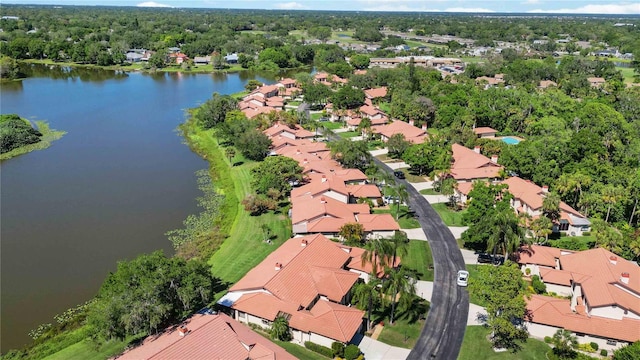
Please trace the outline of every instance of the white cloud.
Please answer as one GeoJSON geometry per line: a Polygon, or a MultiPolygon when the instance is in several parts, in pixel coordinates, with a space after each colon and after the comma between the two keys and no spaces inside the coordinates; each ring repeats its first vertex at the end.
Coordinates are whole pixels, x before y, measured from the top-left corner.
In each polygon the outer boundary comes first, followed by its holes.
{"type": "Polygon", "coordinates": [[[280,9],[291,10],[302,9],[306,9],[307,7],[299,3],[295,2],[288,2],[286,3],[281,3],[275,4],[275,8],[280,9]]]}
{"type": "Polygon", "coordinates": [[[151,7],[168,8],[172,7],[172,6],[165,4],[158,3],[153,1],[146,1],[148,2],[143,2],[136,5],[138,7],[151,7]]]}
{"type": "Polygon", "coordinates": [[[640,3],[636,3],[632,4],[604,4],[600,5],[592,4],[586,5],[576,8],[568,8],[548,10],[538,9],[527,11],[531,13],[560,13],[583,14],[623,14],[627,15],[632,14],[640,14],[640,3]]]}
{"type": "Polygon", "coordinates": [[[540,0],[527,0],[522,3],[528,5],[533,5],[541,3],[540,2],[540,0]]]}

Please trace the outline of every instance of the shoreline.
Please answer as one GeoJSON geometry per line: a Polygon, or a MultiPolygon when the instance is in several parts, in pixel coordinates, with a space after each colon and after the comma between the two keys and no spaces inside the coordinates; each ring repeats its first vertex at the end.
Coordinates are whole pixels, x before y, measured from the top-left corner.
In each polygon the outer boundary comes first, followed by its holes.
{"type": "Polygon", "coordinates": [[[61,131],[50,128],[48,123],[44,121],[36,121],[37,128],[42,134],[41,140],[36,143],[31,144],[19,147],[5,153],[0,154],[0,162],[8,160],[15,157],[35,151],[45,149],[51,146],[52,142],[61,138],[68,132],[64,131],[61,131]]]}

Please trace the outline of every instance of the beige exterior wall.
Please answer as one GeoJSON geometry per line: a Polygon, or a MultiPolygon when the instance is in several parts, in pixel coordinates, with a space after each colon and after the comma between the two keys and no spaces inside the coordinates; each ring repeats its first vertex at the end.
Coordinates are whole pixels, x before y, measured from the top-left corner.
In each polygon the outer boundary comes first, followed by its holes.
{"type": "Polygon", "coordinates": [[[307,232],[307,222],[302,222],[304,223],[300,223],[292,225],[292,230],[294,234],[306,234],[307,232]]]}
{"type": "Polygon", "coordinates": [[[348,203],[348,195],[341,194],[334,191],[328,191],[321,195],[323,195],[331,198],[346,204],[348,203]]]}
{"type": "Polygon", "coordinates": [[[395,232],[394,230],[390,230],[388,231],[374,231],[370,233],[365,237],[369,238],[392,238],[395,232]]]}
{"type": "Polygon", "coordinates": [[[332,343],[336,341],[336,340],[314,333],[309,333],[309,338],[311,342],[324,346],[331,348],[332,343]]]}
{"type": "Polygon", "coordinates": [[[555,284],[545,283],[547,292],[553,292],[559,295],[564,296],[570,296],[572,295],[572,291],[570,286],[567,286],[555,284]]]}

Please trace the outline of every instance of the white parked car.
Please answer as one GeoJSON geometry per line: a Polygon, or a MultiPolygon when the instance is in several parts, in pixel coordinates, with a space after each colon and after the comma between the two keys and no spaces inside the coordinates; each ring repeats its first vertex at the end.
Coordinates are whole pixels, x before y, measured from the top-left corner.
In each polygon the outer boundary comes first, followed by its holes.
{"type": "Polygon", "coordinates": [[[457,285],[459,286],[466,287],[468,284],[469,272],[464,270],[459,270],[457,274],[457,285]]]}

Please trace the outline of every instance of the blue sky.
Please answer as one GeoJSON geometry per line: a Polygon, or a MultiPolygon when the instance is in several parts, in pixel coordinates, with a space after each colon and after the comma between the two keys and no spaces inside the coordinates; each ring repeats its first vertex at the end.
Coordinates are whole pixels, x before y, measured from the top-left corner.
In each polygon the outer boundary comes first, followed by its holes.
{"type": "Polygon", "coordinates": [[[256,9],[325,10],[389,11],[472,12],[529,12],[603,14],[640,14],[640,1],[616,0],[487,0],[354,0],[347,1],[343,0],[236,0],[229,1],[213,0],[3,0],[4,3],[19,4],[95,5],[126,6],[188,7],[193,8],[233,8],[256,9]]]}

